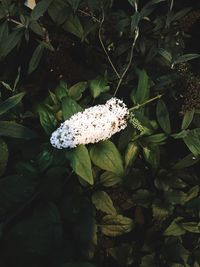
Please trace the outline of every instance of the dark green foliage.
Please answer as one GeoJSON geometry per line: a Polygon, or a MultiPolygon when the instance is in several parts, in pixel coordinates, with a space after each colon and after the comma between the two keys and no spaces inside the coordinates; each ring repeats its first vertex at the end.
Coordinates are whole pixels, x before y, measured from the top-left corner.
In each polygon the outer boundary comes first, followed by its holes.
{"type": "Polygon", "coordinates": [[[19,1],[1,0],[0,5],[0,262],[1,267],[87,267],[118,266],[151,267],[200,267],[200,182],[199,173],[200,145],[199,56],[195,48],[200,38],[194,38],[192,29],[199,29],[198,20],[200,16],[199,5],[193,1],[189,5],[187,0],[168,1],[164,0],[141,1],[137,0],[38,0],[33,8],[29,8],[29,1],[19,1]],[[70,149],[59,150],[52,147],[49,140],[52,133],[63,121],[68,119],[74,114],[94,105],[106,103],[113,95],[123,100],[131,110],[127,128],[107,140],[95,144],[83,145],[70,149]],[[188,17],[190,25],[185,25],[188,17]]]}

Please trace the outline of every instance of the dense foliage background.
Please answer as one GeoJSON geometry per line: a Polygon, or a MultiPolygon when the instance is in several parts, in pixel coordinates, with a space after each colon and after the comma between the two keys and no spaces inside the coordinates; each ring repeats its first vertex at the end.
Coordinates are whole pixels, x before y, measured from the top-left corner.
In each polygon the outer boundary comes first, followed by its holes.
{"type": "Polygon", "coordinates": [[[0,0],[0,186],[0,267],[7,267],[100,267],[104,266],[165,267],[200,267],[200,200],[199,196],[200,122],[200,62],[198,57],[200,38],[200,4],[198,0],[122,0],[39,0],[32,10],[28,4],[23,1],[0,0]],[[80,146],[74,149],[56,150],[49,143],[51,133],[65,120],[78,111],[96,104],[103,103],[114,95],[124,100],[128,107],[142,106],[133,113],[143,127],[142,133],[134,128],[134,122],[130,120],[128,127],[111,139],[94,145],[80,146]]]}

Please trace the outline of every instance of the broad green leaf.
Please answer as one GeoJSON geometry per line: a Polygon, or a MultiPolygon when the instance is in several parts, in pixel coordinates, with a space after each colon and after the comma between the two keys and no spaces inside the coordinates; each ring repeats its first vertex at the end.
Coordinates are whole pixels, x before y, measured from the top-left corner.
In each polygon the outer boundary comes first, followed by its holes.
{"type": "Polygon", "coordinates": [[[64,120],[67,120],[68,119],[73,115],[78,112],[82,111],[82,108],[78,105],[76,101],[75,101],[70,97],[63,97],[62,100],[62,113],[64,120]]]}
{"type": "Polygon", "coordinates": [[[196,128],[196,129],[191,130],[187,132],[187,134],[183,139],[185,143],[189,149],[193,154],[196,157],[200,155],[200,128],[196,128]]]}
{"type": "Polygon", "coordinates": [[[134,102],[135,104],[142,103],[149,97],[149,77],[144,69],[139,71],[138,84],[136,92],[133,97],[134,102]]]}
{"type": "Polygon", "coordinates": [[[88,262],[82,262],[78,261],[80,262],[69,262],[62,265],[62,267],[96,267],[96,266],[88,262]]]}
{"type": "Polygon", "coordinates": [[[200,57],[200,54],[187,54],[180,56],[174,60],[173,65],[178,64],[189,61],[190,60],[195,59],[200,57]]]}
{"type": "Polygon", "coordinates": [[[69,92],[69,96],[73,98],[73,99],[77,101],[80,100],[81,96],[82,98],[82,93],[84,92],[87,87],[87,82],[83,82],[85,81],[77,83],[76,84],[71,87],[70,86],[69,92]]]}
{"type": "Polygon", "coordinates": [[[11,97],[10,97],[6,100],[0,104],[0,116],[8,111],[14,107],[21,101],[25,94],[25,92],[24,92],[17,94],[11,97]]]}
{"type": "Polygon", "coordinates": [[[200,223],[198,222],[185,222],[184,224],[184,222],[180,224],[184,230],[185,230],[192,233],[200,233],[200,223]]]}
{"type": "Polygon", "coordinates": [[[157,133],[159,134],[154,134],[150,136],[145,137],[144,136],[142,140],[143,140],[148,143],[158,144],[159,145],[163,144],[163,142],[167,139],[167,135],[164,133],[157,133]]]}
{"type": "Polygon", "coordinates": [[[187,200],[187,194],[182,191],[178,190],[174,190],[172,191],[168,191],[164,192],[164,199],[165,199],[167,203],[174,205],[178,204],[183,205],[184,205],[184,204],[187,200]]]}
{"type": "Polygon", "coordinates": [[[2,175],[5,171],[7,165],[8,159],[9,154],[7,144],[2,140],[4,139],[0,138],[0,176],[2,176],[2,175]]]}
{"type": "MultiPolygon", "coordinates": [[[[24,256],[28,257],[27,256],[35,259],[43,257],[47,257],[54,251],[58,250],[61,246],[63,241],[62,232],[62,226],[61,217],[58,209],[55,204],[50,202],[47,202],[42,205],[38,205],[34,208],[34,212],[29,216],[23,216],[23,218],[14,224],[9,233],[7,240],[8,244],[12,244],[12,249],[14,249],[17,256],[21,260],[24,256]]],[[[38,266],[38,264],[35,265],[38,266]]]]}
{"type": "Polygon", "coordinates": [[[192,121],[194,116],[195,110],[189,110],[185,112],[182,122],[181,129],[183,130],[187,129],[190,124],[192,121]]]}
{"type": "Polygon", "coordinates": [[[0,58],[3,58],[7,56],[17,45],[20,41],[23,35],[24,31],[23,29],[18,29],[9,34],[0,44],[0,58]]]}
{"type": "Polygon", "coordinates": [[[64,30],[73,34],[79,38],[82,39],[84,36],[84,30],[78,17],[79,16],[71,15],[70,15],[63,25],[63,28],[64,30]]]}
{"type": "Polygon", "coordinates": [[[154,145],[154,146],[143,147],[143,154],[145,159],[153,168],[157,168],[159,166],[160,158],[160,150],[158,145],[154,145]]]}
{"type": "Polygon", "coordinates": [[[54,130],[56,125],[56,121],[54,116],[44,105],[40,105],[37,107],[37,111],[39,115],[40,121],[41,124],[43,128],[47,134],[51,134],[54,130]]]}
{"type": "Polygon", "coordinates": [[[196,157],[191,153],[189,154],[177,162],[173,167],[173,169],[181,169],[186,168],[192,166],[197,163],[200,159],[199,155],[198,157],[196,157]]]}
{"type": "Polygon", "coordinates": [[[0,211],[0,215],[1,217],[8,213],[12,211],[16,212],[16,208],[17,208],[19,204],[22,204],[30,198],[35,191],[36,183],[32,177],[28,175],[24,176],[20,175],[10,175],[12,176],[7,176],[0,179],[0,207],[1,207],[0,211]]]}
{"type": "Polygon", "coordinates": [[[141,14],[140,13],[136,11],[132,17],[131,18],[131,30],[133,33],[138,26],[141,19],[141,14]]]}
{"type": "Polygon", "coordinates": [[[3,40],[4,39],[8,36],[8,22],[6,21],[0,25],[0,44],[3,40]]]}
{"type": "Polygon", "coordinates": [[[135,257],[135,253],[134,249],[132,245],[127,243],[127,244],[125,243],[117,247],[111,248],[108,251],[109,254],[122,266],[127,266],[132,265],[135,257]]]}
{"type": "Polygon", "coordinates": [[[39,44],[36,48],[33,54],[29,63],[28,70],[28,74],[30,74],[37,68],[39,64],[43,54],[44,48],[42,44],[39,44]]]}
{"type": "Polygon", "coordinates": [[[134,162],[138,155],[139,151],[138,145],[136,143],[132,142],[130,143],[129,143],[127,148],[125,152],[125,168],[131,167],[132,163],[134,162]]]}
{"type": "Polygon", "coordinates": [[[136,205],[136,204],[143,207],[147,208],[151,205],[153,197],[153,196],[152,192],[149,191],[145,189],[140,189],[138,190],[133,194],[132,199],[134,204],[136,205]]]}
{"type": "Polygon", "coordinates": [[[110,87],[108,85],[106,81],[103,77],[97,77],[96,79],[92,80],[89,81],[89,88],[93,97],[93,98],[97,98],[101,93],[108,91],[110,87]]]}
{"type": "Polygon", "coordinates": [[[107,236],[114,237],[123,235],[123,234],[131,232],[133,228],[134,224],[132,219],[121,215],[107,215],[102,218],[101,225],[100,227],[103,234],[107,236]]]}
{"type": "Polygon", "coordinates": [[[79,5],[81,1],[82,0],[67,0],[67,1],[72,7],[75,12],[79,6],[79,5]]]}
{"type": "Polygon", "coordinates": [[[169,205],[167,205],[164,203],[163,203],[158,199],[156,199],[152,205],[152,209],[153,215],[154,220],[161,222],[166,219],[169,215],[169,205]]]}
{"type": "Polygon", "coordinates": [[[111,199],[107,193],[103,191],[96,191],[92,196],[92,202],[95,206],[97,210],[99,210],[107,214],[113,214],[113,215],[117,214],[117,212],[115,208],[111,199]]]}
{"type": "Polygon", "coordinates": [[[168,64],[171,64],[172,60],[172,56],[171,53],[166,50],[162,48],[159,48],[157,51],[157,53],[161,55],[166,61],[168,64]]]}
{"type": "Polygon", "coordinates": [[[70,164],[74,172],[87,182],[92,185],[94,183],[93,178],[91,162],[87,148],[83,145],[81,145],[79,146],[68,151],[67,151],[66,155],[70,162],[70,164]]]}
{"type": "Polygon", "coordinates": [[[53,0],[42,0],[40,1],[39,1],[32,11],[31,14],[32,21],[33,20],[38,20],[47,10],[53,0]]]}
{"type": "Polygon", "coordinates": [[[30,29],[36,34],[42,37],[46,36],[45,35],[45,29],[43,28],[42,27],[37,21],[31,21],[29,25],[30,29]]]}
{"type": "Polygon", "coordinates": [[[100,181],[103,186],[107,187],[111,187],[121,182],[122,180],[122,178],[118,176],[114,173],[107,171],[105,171],[100,177],[100,181]]]}
{"type": "Polygon", "coordinates": [[[169,115],[166,104],[165,104],[163,100],[159,100],[157,104],[156,111],[158,121],[161,127],[164,131],[165,132],[168,134],[172,133],[171,132],[171,126],[170,122],[169,115]]]}
{"type": "Polygon", "coordinates": [[[22,125],[15,122],[7,121],[0,121],[0,136],[6,136],[14,138],[18,138],[29,139],[36,138],[36,134],[33,131],[26,127],[22,125]]]}
{"type": "Polygon", "coordinates": [[[90,156],[93,163],[100,168],[114,173],[118,175],[119,176],[123,176],[124,172],[123,164],[122,161],[121,156],[115,145],[111,141],[107,140],[108,141],[103,141],[96,144],[91,147],[90,152],[90,156]]]}
{"type": "Polygon", "coordinates": [[[180,236],[184,234],[185,234],[186,231],[184,229],[179,222],[183,219],[180,217],[177,218],[173,220],[175,221],[172,221],[172,222],[167,228],[164,232],[164,235],[167,236],[180,236]]]}
{"type": "Polygon", "coordinates": [[[68,96],[68,91],[67,84],[65,82],[61,81],[59,85],[56,87],[55,92],[57,98],[61,101],[62,101],[62,98],[68,96]]]}

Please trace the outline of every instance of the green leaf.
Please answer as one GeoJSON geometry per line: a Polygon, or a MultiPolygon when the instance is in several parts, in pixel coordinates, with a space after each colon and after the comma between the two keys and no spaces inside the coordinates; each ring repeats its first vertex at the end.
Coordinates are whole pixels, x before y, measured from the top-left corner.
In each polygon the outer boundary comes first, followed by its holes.
{"type": "Polygon", "coordinates": [[[97,77],[96,79],[92,80],[89,81],[89,88],[91,93],[93,97],[93,98],[97,98],[101,93],[106,92],[111,88],[108,85],[106,80],[102,77],[97,77]]]}
{"type": "Polygon", "coordinates": [[[56,125],[56,121],[55,118],[51,112],[43,105],[38,105],[37,109],[38,115],[39,113],[40,122],[43,128],[47,134],[51,134],[54,130],[56,125]]]}
{"type": "Polygon", "coordinates": [[[60,214],[58,209],[54,203],[48,202],[34,208],[34,212],[29,216],[25,216],[20,220],[14,224],[7,237],[8,244],[12,244],[10,249],[14,250],[19,260],[25,257],[27,259],[37,259],[42,257],[46,257],[54,251],[58,250],[61,246],[63,241],[62,234],[62,224],[60,214]]]}
{"type": "Polygon", "coordinates": [[[29,63],[28,70],[28,74],[30,74],[37,68],[39,64],[43,54],[44,48],[42,44],[39,44],[36,48],[29,63]]]}
{"type": "Polygon", "coordinates": [[[17,105],[22,99],[26,93],[24,92],[17,94],[11,97],[10,97],[2,103],[0,105],[0,116],[8,111],[17,105]]]}
{"type": "Polygon", "coordinates": [[[181,56],[180,56],[174,60],[173,65],[178,64],[189,61],[190,60],[195,59],[200,57],[200,55],[198,54],[186,54],[181,56]]]}
{"type": "Polygon", "coordinates": [[[0,121],[0,136],[6,136],[14,138],[18,138],[29,139],[36,138],[36,134],[33,131],[26,127],[15,122],[5,121],[0,121]]]}
{"type": "Polygon", "coordinates": [[[185,143],[189,149],[193,154],[193,155],[197,157],[199,154],[200,156],[200,128],[196,128],[196,129],[191,130],[187,132],[187,134],[183,139],[185,143]]]}
{"type": "Polygon", "coordinates": [[[132,142],[130,143],[129,143],[127,148],[125,152],[125,168],[127,168],[131,167],[133,163],[136,159],[138,155],[139,151],[139,149],[136,143],[132,142]]]}
{"type": "Polygon", "coordinates": [[[56,87],[55,92],[57,98],[61,101],[62,101],[62,98],[68,96],[68,92],[67,85],[65,82],[61,81],[60,80],[60,84],[56,87]]]}
{"type": "Polygon", "coordinates": [[[152,192],[149,191],[145,189],[140,189],[135,192],[137,193],[134,193],[132,197],[133,203],[143,207],[148,208],[151,204],[153,196],[152,192]]]}
{"type": "Polygon", "coordinates": [[[97,210],[99,210],[107,214],[113,214],[113,215],[117,214],[117,212],[115,208],[111,199],[107,193],[103,191],[96,191],[92,196],[92,202],[95,206],[97,210]]]}
{"type": "Polygon", "coordinates": [[[119,176],[123,176],[124,172],[123,164],[122,161],[121,156],[115,145],[111,141],[107,140],[107,141],[100,142],[92,146],[90,150],[90,156],[93,163],[100,168],[114,173],[118,175],[119,176]]]}
{"type": "Polygon", "coordinates": [[[156,112],[158,121],[161,127],[164,131],[165,132],[168,134],[172,133],[171,132],[171,126],[170,122],[169,115],[166,104],[165,104],[163,100],[159,100],[157,104],[156,112]]]}
{"type": "Polygon", "coordinates": [[[71,98],[69,97],[63,97],[62,100],[62,112],[64,120],[67,120],[68,119],[73,115],[78,112],[82,111],[82,108],[77,104],[78,103],[71,98]]]}
{"type": "Polygon", "coordinates": [[[135,253],[135,252],[132,245],[127,243],[128,244],[123,244],[117,247],[111,248],[108,251],[111,256],[122,266],[128,266],[132,264],[133,264],[135,253]]]}
{"type": "Polygon", "coordinates": [[[198,222],[184,222],[186,223],[182,223],[180,224],[184,230],[185,230],[192,233],[200,233],[200,223],[198,222]]]}
{"type": "Polygon", "coordinates": [[[72,7],[75,12],[78,8],[81,1],[82,0],[67,0],[67,1],[72,7]]]}
{"type": "Polygon", "coordinates": [[[181,128],[183,130],[187,129],[190,124],[192,121],[194,116],[195,110],[189,110],[185,112],[182,123],[181,128]]]}
{"type": "Polygon", "coordinates": [[[7,56],[17,45],[20,41],[23,35],[24,31],[24,30],[20,28],[20,29],[14,31],[7,36],[0,44],[0,58],[3,58],[7,56]]]}
{"type": "Polygon", "coordinates": [[[102,218],[101,225],[100,227],[103,234],[107,236],[113,237],[120,236],[131,231],[132,231],[134,225],[133,220],[127,217],[125,217],[121,215],[107,215],[102,218]]]}
{"type": "Polygon", "coordinates": [[[4,173],[5,172],[8,160],[8,158],[9,154],[7,144],[2,140],[4,139],[0,138],[0,175],[1,177],[4,173]]]}
{"type": "Polygon", "coordinates": [[[63,25],[63,28],[64,30],[73,34],[79,38],[82,39],[84,36],[84,30],[78,17],[74,15],[75,16],[71,15],[70,15],[63,25]]]}
{"type": "Polygon", "coordinates": [[[0,25],[0,44],[8,35],[8,22],[6,21],[0,25]]]}
{"type": "Polygon", "coordinates": [[[76,84],[71,87],[70,86],[69,92],[69,96],[73,98],[73,99],[77,101],[80,100],[81,96],[82,98],[82,93],[84,92],[87,87],[87,82],[83,82],[85,81],[77,83],[76,84]]]}
{"type": "Polygon", "coordinates": [[[62,267],[96,267],[96,266],[90,263],[86,262],[69,262],[64,264],[63,263],[62,267]]]}
{"type": "Polygon", "coordinates": [[[31,19],[34,20],[38,20],[47,10],[53,0],[42,0],[40,1],[39,1],[32,11],[31,14],[31,19]]]}
{"type": "Polygon", "coordinates": [[[149,97],[149,77],[144,69],[139,71],[139,77],[137,89],[135,95],[133,96],[134,98],[134,102],[135,104],[142,103],[149,97]]]}
{"type": "Polygon", "coordinates": [[[75,173],[81,177],[84,180],[90,184],[93,185],[94,181],[93,180],[93,176],[92,171],[91,162],[87,148],[83,145],[81,145],[77,147],[68,151],[67,151],[66,155],[70,162],[71,166],[75,173]]]}
{"type": "Polygon", "coordinates": [[[107,187],[111,187],[121,182],[122,180],[122,178],[118,176],[114,173],[107,171],[105,171],[100,177],[100,181],[103,186],[107,187]]]}
{"type": "Polygon", "coordinates": [[[166,236],[180,236],[184,234],[185,234],[186,231],[184,229],[179,222],[183,219],[180,217],[177,218],[172,221],[172,222],[167,228],[164,232],[163,234],[166,236]]]}
{"type": "Polygon", "coordinates": [[[153,168],[157,168],[159,166],[160,158],[160,150],[158,145],[154,145],[154,146],[143,147],[143,154],[145,159],[153,168]]]}
{"type": "Polygon", "coordinates": [[[174,191],[168,191],[164,192],[164,197],[167,203],[174,205],[178,204],[183,205],[184,205],[184,204],[187,200],[187,194],[182,191],[176,190],[172,190],[174,191]]]}
{"type": "Polygon", "coordinates": [[[173,167],[173,169],[181,169],[186,168],[192,166],[197,163],[200,159],[200,157],[196,157],[191,153],[189,154],[176,163],[173,167]]]}
{"type": "Polygon", "coordinates": [[[166,50],[162,48],[158,48],[160,49],[157,49],[157,53],[159,54],[166,60],[169,65],[170,62],[170,65],[172,61],[172,57],[171,53],[166,50]]]}
{"type": "Polygon", "coordinates": [[[140,13],[136,11],[132,17],[131,15],[131,30],[133,33],[138,26],[141,19],[141,14],[140,13]]]}
{"type": "Polygon", "coordinates": [[[6,214],[11,212],[12,211],[16,212],[16,207],[17,209],[18,205],[23,203],[29,199],[35,191],[36,183],[32,177],[28,175],[24,176],[20,175],[14,175],[10,176],[7,176],[3,178],[0,179],[0,207],[1,207],[0,211],[0,215],[1,217],[6,214]]]}

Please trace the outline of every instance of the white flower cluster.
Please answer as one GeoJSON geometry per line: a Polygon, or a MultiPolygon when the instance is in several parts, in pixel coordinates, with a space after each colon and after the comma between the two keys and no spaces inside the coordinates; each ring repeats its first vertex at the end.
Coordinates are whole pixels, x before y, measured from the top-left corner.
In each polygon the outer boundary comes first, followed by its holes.
{"type": "Polygon", "coordinates": [[[108,139],[114,134],[127,127],[127,119],[129,112],[127,106],[123,102],[123,101],[116,98],[112,98],[103,105],[98,105],[86,109],[82,112],[79,112],[75,114],[69,119],[62,123],[58,129],[52,133],[50,141],[53,146],[59,149],[66,148],[72,148],[82,144],[95,143],[104,140],[108,139]]]}

